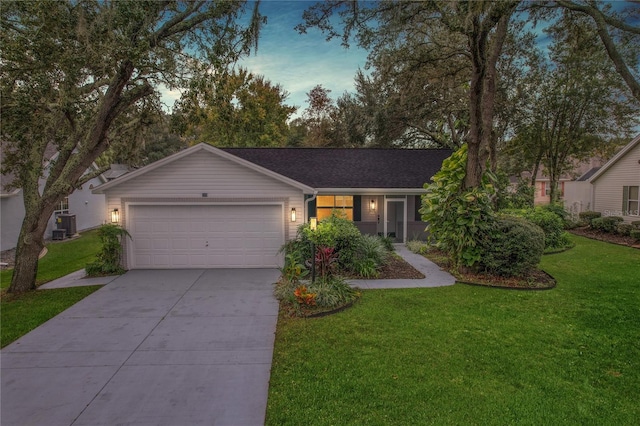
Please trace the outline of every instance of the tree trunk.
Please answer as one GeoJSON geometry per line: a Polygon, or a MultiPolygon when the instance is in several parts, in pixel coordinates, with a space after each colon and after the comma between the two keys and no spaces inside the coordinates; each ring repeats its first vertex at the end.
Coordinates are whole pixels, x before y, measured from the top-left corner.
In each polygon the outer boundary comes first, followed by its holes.
{"type": "Polygon", "coordinates": [[[44,220],[41,219],[44,213],[39,214],[26,215],[21,230],[16,249],[15,261],[15,265],[10,287],[8,289],[8,293],[23,293],[35,289],[39,255],[44,247],[44,234],[48,220],[51,215],[49,212],[44,220]]]}

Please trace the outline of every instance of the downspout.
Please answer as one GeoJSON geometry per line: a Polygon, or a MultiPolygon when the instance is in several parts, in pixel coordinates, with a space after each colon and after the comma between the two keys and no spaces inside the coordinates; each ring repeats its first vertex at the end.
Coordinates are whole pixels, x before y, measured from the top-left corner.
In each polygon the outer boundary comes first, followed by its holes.
{"type": "Polygon", "coordinates": [[[306,218],[305,221],[308,221],[309,219],[309,204],[310,202],[315,200],[318,194],[318,190],[314,190],[313,196],[305,200],[305,214],[306,218]]]}

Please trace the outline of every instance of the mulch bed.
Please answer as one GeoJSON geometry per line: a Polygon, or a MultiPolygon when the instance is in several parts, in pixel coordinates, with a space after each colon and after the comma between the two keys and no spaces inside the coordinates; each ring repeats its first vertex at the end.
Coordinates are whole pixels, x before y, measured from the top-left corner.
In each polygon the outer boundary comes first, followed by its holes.
{"type": "Polygon", "coordinates": [[[378,270],[378,274],[376,277],[366,278],[353,274],[343,274],[341,275],[348,279],[372,279],[370,280],[379,279],[424,279],[425,275],[420,272],[398,255],[392,253],[387,262],[382,268],[378,270]]]}
{"type": "Polygon", "coordinates": [[[393,254],[388,261],[379,272],[377,279],[424,279],[425,275],[421,273],[399,256],[393,254]]]}
{"type": "Polygon", "coordinates": [[[554,288],[556,285],[556,280],[549,274],[541,270],[534,270],[529,275],[522,277],[504,277],[470,271],[458,271],[453,268],[445,254],[436,250],[432,250],[427,253],[426,257],[435,263],[439,266],[453,275],[458,283],[464,284],[507,289],[530,290],[545,290],[554,288]]]}
{"type": "Polygon", "coordinates": [[[571,233],[580,236],[610,243],[632,247],[640,250],[640,242],[629,236],[625,236],[616,234],[606,233],[588,228],[589,227],[583,227],[579,228],[575,228],[568,231],[571,233]]]}

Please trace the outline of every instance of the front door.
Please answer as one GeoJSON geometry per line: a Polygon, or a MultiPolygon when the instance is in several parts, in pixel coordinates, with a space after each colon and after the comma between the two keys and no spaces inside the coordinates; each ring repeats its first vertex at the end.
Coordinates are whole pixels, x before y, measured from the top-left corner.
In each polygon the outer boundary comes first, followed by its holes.
{"type": "Polygon", "coordinates": [[[385,210],[384,215],[385,219],[384,226],[384,235],[393,239],[394,242],[399,243],[404,243],[406,240],[406,199],[385,199],[385,210]]]}

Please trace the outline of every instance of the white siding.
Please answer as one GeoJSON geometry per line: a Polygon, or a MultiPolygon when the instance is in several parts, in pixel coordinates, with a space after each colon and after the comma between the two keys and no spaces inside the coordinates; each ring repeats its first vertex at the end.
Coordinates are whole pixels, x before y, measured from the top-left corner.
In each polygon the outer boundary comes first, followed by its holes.
{"type": "Polygon", "coordinates": [[[594,190],[594,210],[600,212],[605,216],[622,216],[626,222],[629,223],[636,220],[640,220],[640,216],[623,216],[622,214],[623,192],[623,186],[640,186],[640,144],[638,144],[628,152],[593,182],[594,190]]]}
{"type": "Polygon", "coordinates": [[[302,192],[275,179],[206,151],[195,151],[193,154],[183,157],[113,188],[122,198],[139,196],[168,198],[187,197],[202,197],[202,193],[207,193],[209,198],[264,197],[266,193],[271,197],[288,197],[295,191],[302,192]]]}
{"type": "Polygon", "coordinates": [[[22,190],[18,194],[0,198],[0,250],[8,250],[16,247],[25,213],[22,190]]]}
{"type": "MultiPolygon", "coordinates": [[[[257,204],[272,202],[281,203],[284,207],[284,240],[295,238],[297,227],[304,222],[304,196],[302,190],[287,184],[257,171],[204,150],[199,150],[106,190],[106,209],[104,213],[104,221],[110,221],[110,212],[117,208],[120,213],[120,224],[127,229],[127,218],[128,206],[143,203],[153,203],[159,205],[187,203],[219,204],[240,202],[249,204],[253,202],[257,204]],[[291,221],[291,208],[296,208],[296,222],[291,221]]],[[[124,252],[128,251],[126,242],[124,252]]]]}
{"type": "Polygon", "coordinates": [[[592,186],[590,182],[584,181],[573,181],[565,183],[564,208],[571,214],[574,219],[577,219],[579,213],[585,211],[592,210],[591,204],[592,192],[592,186]]]}

